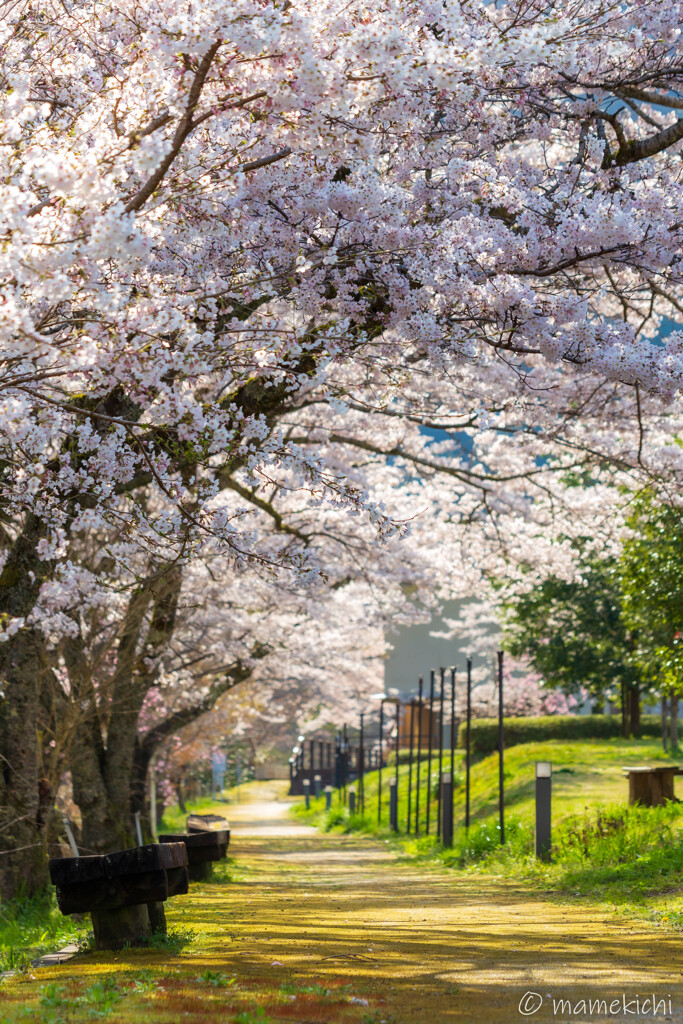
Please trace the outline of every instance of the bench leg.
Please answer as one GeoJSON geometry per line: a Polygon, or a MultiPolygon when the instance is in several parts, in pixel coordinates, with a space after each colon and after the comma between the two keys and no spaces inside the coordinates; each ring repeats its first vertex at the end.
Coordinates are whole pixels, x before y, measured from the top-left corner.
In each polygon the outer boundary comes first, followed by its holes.
{"type": "Polygon", "coordinates": [[[164,902],[158,901],[147,904],[152,934],[167,936],[167,925],[164,906],[164,902]]]}
{"type": "Polygon", "coordinates": [[[141,945],[151,937],[152,931],[147,904],[141,904],[108,911],[91,911],[96,950],[118,950],[127,945],[141,945]]]}
{"type": "Polygon", "coordinates": [[[207,861],[205,862],[191,864],[189,868],[189,876],[191,881],[200,881],[209,880],[212,875],[212,861],[207,861]]]}

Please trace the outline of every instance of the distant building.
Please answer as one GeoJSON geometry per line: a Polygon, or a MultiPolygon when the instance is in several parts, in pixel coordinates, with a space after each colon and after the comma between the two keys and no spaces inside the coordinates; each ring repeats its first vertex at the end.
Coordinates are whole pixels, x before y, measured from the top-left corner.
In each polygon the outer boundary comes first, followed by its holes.
{"type": "MultiPolygon", "coordinates": [[[[398,632],[387,637],[392,649],[385,661],[384,672],[384,692],[396,691],[404,702],[418,695],[418,678],[423,677],[425,696],[429,691],[430,670],[434,669],[437,673],[442,666],[448,669],[453,665],[456,669],[457,693],[462,695],[466,672],[467,657],[471,655],[473,666],[473,676],[480,686],[490,680],[490,699],[495,702],[497,630],[492,622],[490,651],[484,653],[469,651],[460,637],[451,640],[432,634],[447,633],[449,629],[444,620],[459,620],[466,602],[462,601],[445,602],[442,613],[427,623],[403,627],[398,632]]],[[[592,712],[592,701],[588,698],[575,713],[588,714],[592,712]]],[[[612,713],[613,709],[609,706],[606,713],[612,713]]]]}
{"type": "MultiPolygon", "coordinates": [[[[436,632],[447,632],[448,628],[443,619],[459,619],[463,605],[463,601],[452,601],[445,604],[441,615],[428,623],[405,627],[387,638],[393,648],[385,662],[384,677],[385,691],[396,690],[404,700],[417,695],[419,676],[423,677],[427,688],[430,670],[454,666],[460,683],[465,679],[466,663],[469,652],[461,648],[462,640],[450,640],[430,635],[436,632]]],[[[492,634],[491,657],[487,658],[473,654],[473,669],[481,672],[488,660],[491,667],[492,686],[494,682],[494,666],[493,657],[495,646],[492,634]]]]}

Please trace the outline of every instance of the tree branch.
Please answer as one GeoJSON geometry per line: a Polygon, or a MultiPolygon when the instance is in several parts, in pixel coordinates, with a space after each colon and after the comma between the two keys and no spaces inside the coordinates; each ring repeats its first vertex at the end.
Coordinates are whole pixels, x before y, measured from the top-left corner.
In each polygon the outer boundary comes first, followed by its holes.
{"type": "Polygon", "coordinates": [[[220,40],[214,43],[201,60],[190,89],[185,110],[174,135],[172,146],[170,151],[147,181],[124,208],[126,213],[134,212],[140,209],[157,188],[180,152],[185,141],[194,128],[193,115],[197,105],[207,76],[215,55],[221,44],[220,40]]]}

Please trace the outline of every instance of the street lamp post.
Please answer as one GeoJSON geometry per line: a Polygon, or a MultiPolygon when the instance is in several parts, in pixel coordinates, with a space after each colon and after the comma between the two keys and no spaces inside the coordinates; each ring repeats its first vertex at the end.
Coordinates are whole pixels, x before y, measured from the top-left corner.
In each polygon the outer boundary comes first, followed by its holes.
{"type": "Polygon", "coordinates": [[[472,661],[470,657],[467,660],[467,692],[466,715],[466,794],[465,817],[465,828],[468,830],[470,826],[470,741],[471,719],[472,666],[472,661]]]}
{"type": "Polygon", "coordinates": [[[411,821],[411,807],[412,785],[413,752],[414,744],[414,720],[415,700],[413,697],[410,702],[410,732],[409,755],[408,784],[407,807],[407,821],[406,832],[410,835],[411,821]]]}
{"type": "Polygon", "coordinates": [[[379,752],[378,775],[378,793],[377,822],[380,826],[381,818],[381,804],[382,772],[382,748],[384,717],[384,699],[380,699],[380,706],[379,731],[379,752]]]}
{"type": "Polygon", "coordinates": [[[445,677],[445,668],[441,666],[440,671],[439,719],[439,759],[437,805],[437,838],[441,837],[442,813],[442,786],[441,781],[443,773],[443,726],[445,677]]]}
{"type": "Polygon", "coordinates": [[[398,786],[398,733],[400,698],[396,697],[388,697],[381,694],[374,694],[374,699],[380,700],[379,739],[378,787],[378,796],[377,821],[379,826],[381,822],[382,777],[383,758],[382,757],[383,746],[384,704],[395,704],[397,709],[396,714],[397,739],[396,754],[396,786],[398,786]]]}
{"type": "Polygon", "coordinates": [[[502,650],[497,653],[498,661],[498,702],[499,706],[498,725],[499,771],[499,820],[500,844],[504,845],[505,840],[504,815],[504,707],[503,684],[503,662],[504,654],[502,650]]]}
{"type": "Polygon", "coordinates": [[[364,763],[365,759],[364,740],[364,713],[360,712],[359,756],[359,784],[358,788],[359,806],[359,813],[363,815],[365,810],[364,801],[364,763]]]}
{"type": "Polygon", "coordinates": [[[431,669],[430,677],[429,716],[429,732],[428,755],[427,782],[426,819],[426,834],[429,835],[430,829],[431,780],[431,771],[433,744],[434,699],[435,681],[435,671],[431,669]]]}
{"type": "Polygon", "coordinates": [[[552,780],[552,762],[535,761],[535,851],[538,858],[545,861],[550,860],[551,852],[551,802],[552,780]]]}
{"type": "Polygon", "coordinates": [[[421,750],[422,716],[423,695],[424,679],[420,676],[418,686],[418,735],[417,754],[416,777],[416,803],[415,826],[415,836],[419,835],[419,810],[420,788],[420,772],[421,750]]]}

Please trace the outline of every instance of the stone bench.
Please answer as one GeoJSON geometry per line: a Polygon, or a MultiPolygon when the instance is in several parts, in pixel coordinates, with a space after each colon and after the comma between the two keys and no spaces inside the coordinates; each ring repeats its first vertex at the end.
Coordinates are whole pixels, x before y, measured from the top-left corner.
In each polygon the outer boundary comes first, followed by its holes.
{"type": "Polygon", "coordinates": [[[50,877],[55,886],[59,909],[65,915],[90,912],[92,918],[96,949],[121,949],[125,944],[137,945],[150,938],[153,933],[166,931],[163,902],[172,896],[186,894],[189,888],[188,854],[184,843],[151,844],[103,855],[56,858],[49,860],[50,877]]]}
{"type": "Polygon", "coordinates": [[[202,830],[196,832],[181,834],[165,834],[159,836],[159,841],[165,844],[184,843],[186,847],[189,865],[189,876],[192,881],[199,881],[211,878],[213,862],[226,858],[229,841],[229,830],[202,830]]]}

